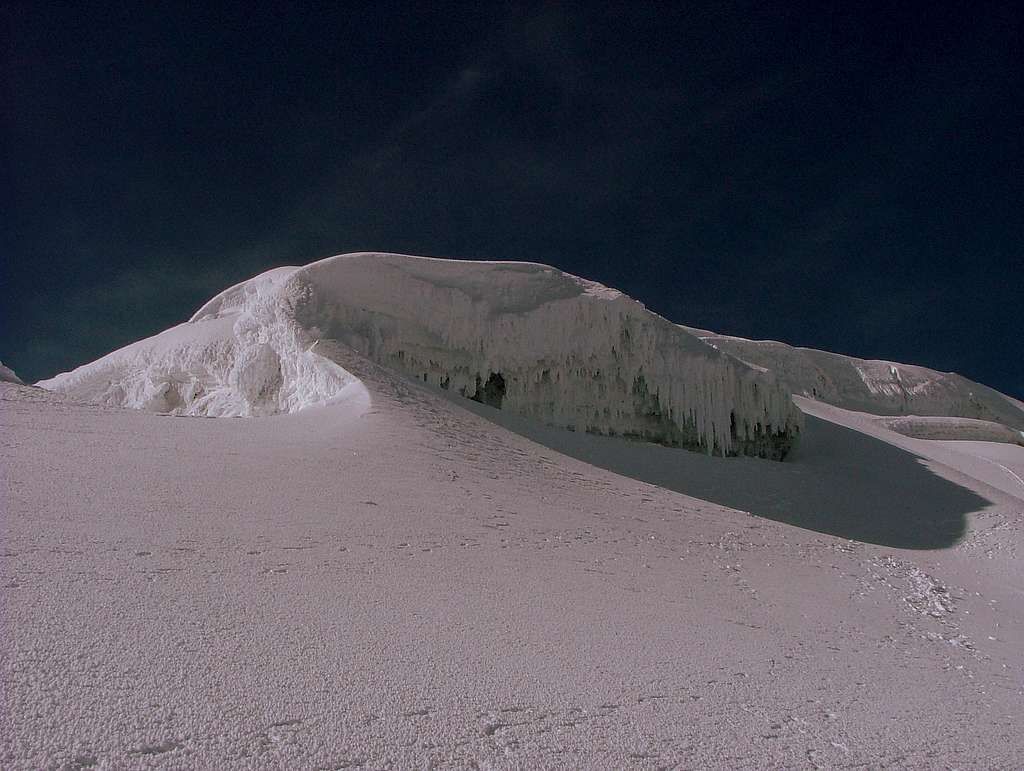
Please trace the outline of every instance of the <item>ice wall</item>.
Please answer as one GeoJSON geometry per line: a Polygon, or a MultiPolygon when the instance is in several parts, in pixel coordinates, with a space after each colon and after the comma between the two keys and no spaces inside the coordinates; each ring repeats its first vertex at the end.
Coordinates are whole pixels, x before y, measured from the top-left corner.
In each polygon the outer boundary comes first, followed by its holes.
{"type": "Polygon", "coordinates": [[[739,454],[781,459],[799,434],[801,419],[786,390],[771,378],[713,349],[615,290],[537,264],[464,262],[381,254],[355,254],[327,259],[296,272],[291,278],[296,318],[310,336],[336,339],[372,359],[431,384],[557,427],[640,439],[724,455],[739,454]]]}

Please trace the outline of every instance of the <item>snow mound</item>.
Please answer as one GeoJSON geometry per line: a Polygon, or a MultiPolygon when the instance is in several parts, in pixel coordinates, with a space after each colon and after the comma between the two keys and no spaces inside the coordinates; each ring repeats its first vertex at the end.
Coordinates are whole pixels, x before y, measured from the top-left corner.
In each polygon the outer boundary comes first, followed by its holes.
{"type": "Polygon", "coordinates": [[[8,382],[18,384],[23,384],[23,381],[17,376],[13,370],[6,366],[0,360],[0,382],[8,382]]]}
{"type": "Polygon", "coordinates": [[[252,416],[291,412],[332,398],[355,379],[329,354],[338,343],[373,361],[440,388],[556,427],[635,438],[718,454],[782,458],[797,440],[802,420],[787,391],[774,378],[725,355],[617,291],[537,263],[471,262],[375,253],[355,253],[325,259],[302,268],[280,268],[226,290],[201,307],[188,322],[39,385],[96,401],[183,415],[252,416]]]}
{"type": "Polygon", "coordinates": [[[292,319],[286,281],[297,269],[284,267],[263,274],[231,288],[203,306],[214,309],[201,320],[194,320],[125,347],[76,370],[36,384],[42,387],[103,404],[141,409],[165,414],[220,417],[273,415],[340,398],[357,380],[337,364],[311,350],[315,344],[292,319]]]}
{"type": "Polygon", "coordinates": [[[756,341],[685,327],[683,328],[722,351],[771,373],[795,394],[809,397],[846,409],[882,415],[906,415],[967,418],[996,422],[1019,430],[1024,428],[1024,405],[993,389],[953,373],[945,373],[918,366],[878,360],[866,360],[819,350],[795,347],[775,341],[756,341]]]}

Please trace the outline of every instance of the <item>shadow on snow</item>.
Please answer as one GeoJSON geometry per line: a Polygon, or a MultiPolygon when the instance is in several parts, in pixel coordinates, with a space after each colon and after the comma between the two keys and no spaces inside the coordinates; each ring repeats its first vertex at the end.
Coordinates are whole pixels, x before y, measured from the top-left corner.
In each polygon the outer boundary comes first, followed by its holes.
{"type": "Polygon", "coordinates": [[[808,415],[800,445],[785,463],[747,458],[717,458],[677,449],[549,428],[499,410],[459,399],[457,404],[495,423],[554,450],[615,473],[755,515],[842,538],[907,549],[937,549],[955,545],[965,534],[968,514],[984,507],[990,502],[976,494],[931,472],[918,456],[861,433],[808,415]]]}

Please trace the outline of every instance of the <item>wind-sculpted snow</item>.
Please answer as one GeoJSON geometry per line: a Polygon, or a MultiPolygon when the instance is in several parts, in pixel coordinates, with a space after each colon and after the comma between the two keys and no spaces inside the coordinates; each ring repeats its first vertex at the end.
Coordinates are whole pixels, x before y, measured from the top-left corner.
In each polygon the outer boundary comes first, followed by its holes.
{"type": "Polygon", "coordinates": [[[206,305],[216,307],[218,312],[177,326],[151,338],[132,344],[92,363],[38,384],[44,388],[66,392],[85,400],[167,414],[222,417],[273,415],[342,397],[348,387],[357,385],[355,378],[334,362],[309,350],[314,344],[294,322],[281,292],[287,278],[295,268],[273,270],[226,291],[206,305]]]}
{"type": "Polygon", "coordinates": [[[799,433],[801,420],[788,391],[769,376],[725,355],[613,289],[538,264],[453,261],[388,254],[361,253],[330,258],[302,268],[279,268],[225,291],[203,306],[187,323],[41,385],[103,402],[187,415],[262,415],[294,411],[329,399],[355,379],[326,354],[337,343],[431,385],[555,426],[594,433],[624,436],[723,455],[785,456],[799,433]]]}
{"type": "Polygon", "coordinates": [[[688,331],[722,351],[774,375],[795,394],[811,397],[842,408],[884,415],[910,415],[969,418],[996,422],[1019,430],[1024,428],[1024,408],[1021,403],[993,389],[953,373],[945,373],[918,366],[885,361],[868,360],[812,349],[794,347],[780,342],[750,340],[684,327],[688,331]]]}

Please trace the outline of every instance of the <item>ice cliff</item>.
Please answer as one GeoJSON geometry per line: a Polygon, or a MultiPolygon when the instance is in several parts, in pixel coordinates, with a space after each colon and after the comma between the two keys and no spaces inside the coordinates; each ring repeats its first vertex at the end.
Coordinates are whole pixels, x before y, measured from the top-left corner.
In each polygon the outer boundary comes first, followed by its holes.
{"type": "Polygon", "coordinates": [[[328,258],[302,268],[279,268],[231,288],[209,301],[186,323],[39,385],[107,403],[184,415],[251,416],[289,412],[333,398],[356,379],[329,357],[333,346],[341,344],[374,361],[442,389],[558,427],[635,438],[723,455],[784,456],[799,435],[801,420],[788,391],[772,377],[721,352],[619,292],[540,264],[443,260],[390,254],[359,253],[328,258]]]}

